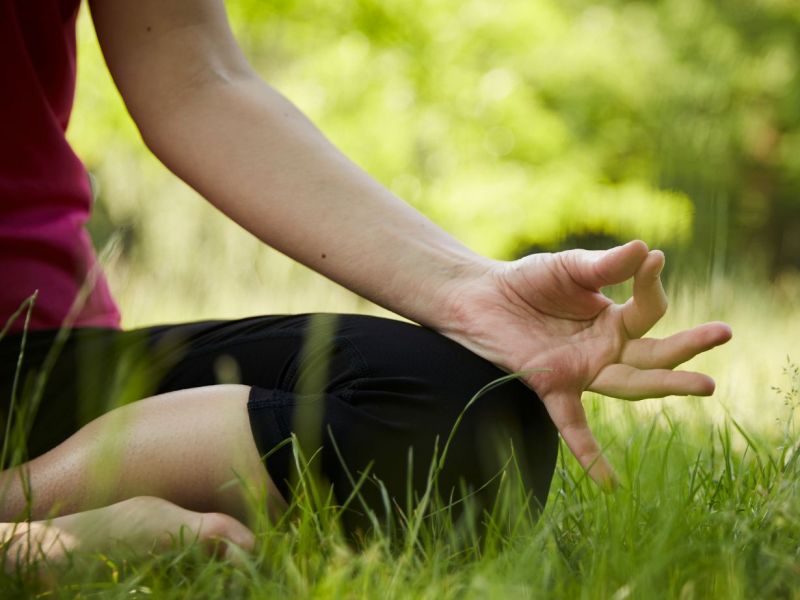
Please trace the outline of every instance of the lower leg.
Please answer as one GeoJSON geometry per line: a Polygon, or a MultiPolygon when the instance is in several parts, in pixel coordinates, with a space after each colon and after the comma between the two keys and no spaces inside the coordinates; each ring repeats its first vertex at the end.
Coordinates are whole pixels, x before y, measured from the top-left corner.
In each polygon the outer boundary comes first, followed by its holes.
{"type": "Polygon", "coordinates": [[[177,391],[142,400],[115,410],[93,421],[56,448],[20,467],[0,473],[0,522],[27,518],[38,519],[84,511],[138,496],[157,496],[191,510],[203,512],[221,512],[246,520],[254,496],[264,501],[271,514],[277,516],[285,504],[262,464],[250,432],[247,410],[248,386],[221,385],[177,391]]]}

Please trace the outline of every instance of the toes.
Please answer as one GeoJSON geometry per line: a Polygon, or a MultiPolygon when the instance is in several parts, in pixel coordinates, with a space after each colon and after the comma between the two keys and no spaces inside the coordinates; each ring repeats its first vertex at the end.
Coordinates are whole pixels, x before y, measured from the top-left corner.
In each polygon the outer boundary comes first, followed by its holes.
{"type": "Polygon", "coordinates": [[[232,544],[248,552],[253,550],[255,543],[255,536],[247,527],[233,517],[220,513],[207,513],[202,515],[200,528],[198,532],[199,540],[207,544],[215,544],[222,541],[224,545],[224,556],[229,558],[231,553],[229,545],[232,544]]]}

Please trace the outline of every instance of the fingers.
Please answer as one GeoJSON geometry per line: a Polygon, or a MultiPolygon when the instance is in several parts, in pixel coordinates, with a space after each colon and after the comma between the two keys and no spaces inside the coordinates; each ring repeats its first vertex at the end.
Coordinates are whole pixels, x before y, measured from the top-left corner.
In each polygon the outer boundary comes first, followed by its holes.
{"type": "Polygon", "coordinates": [[[700,353],[722,344],[730,340],[732,336],[731,328],[727,324],[719,322],[711,322],[679,333],[664,339],[638,339],[632,340],[626,344],[621,355],[620,362],[639,369],[671,369],[700,353]]]}
{"type": "Polygon", "coordinates": [[[566,393],[553,393],[543,399],[549,414],[564,441],[591,478],[602,488],[608,491],[614,489],[617,484],[617,477],[612,467],[603,455],[597,442],[588,425],[580,396],[566,393]]]}
{"type": "Polygon", "coordinates": [[[659,249],[650,252],[634,274],[633,296],[623,305],[622,315],[626,331],[631,338],[638,338],[645,334],[666,312],[668,301],[660,277],[665,261],[664,255],[659,249]]]}
{"type": "Polygon", "coordinates": [[[714,380],[704,374],[684,371],[674,371],[666,369],[651,369],[641,370],[625,364],[612,364],[602,369],[588,389],[605,395],[623,399],[634,400],[663,397],[671,395],[711,396],[715,388],[714,380]]]}
{"type": "Polygon", "coordinates": [[[643,241],[635,240],[624,245],[605,251],[591,251],[579,250],[566,252],[564,258],[569,266],[570,274],[577,284],[588,289],[598,289],[604,286],[620,283],[631,278],[648,255],[647,245],[643,241]]]}

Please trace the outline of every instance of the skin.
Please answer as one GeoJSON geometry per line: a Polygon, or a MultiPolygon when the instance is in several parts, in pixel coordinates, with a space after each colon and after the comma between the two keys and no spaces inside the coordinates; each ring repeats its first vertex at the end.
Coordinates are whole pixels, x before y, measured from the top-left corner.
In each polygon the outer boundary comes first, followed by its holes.
{"type": "Polygon", "coordinates": [[[513,371],[530,372],[525,381],[538,393],[565,442],[594,480],[606,489],[616,486],[616,474],[603,455],[588,425],[581,401],[581,393],[586,390],[630,400],[677,395],[707,396],[714,392],[715,382],[705,374],[672,370],[699,353],[726,342],[731,338],[731,329],[725,323],[708,323],[661,340],[640,338],[666,313],[667,301],[660,279],[665,257],[659,250],[648,252],[645,243],[636,241],[606,252],[569,251],[556,254],[538,254],[509,264],[493,274],[496,281],[475,294],[476,298],[461,311],[462,329],[450,335],[475,352],[513,371]],[[634,281],[632,298],[622,305],[615,304],[598,290],[603,286],[628,280],[632,275],[634,281]],[[510,339],[501,340],[498,331],[508,332],[510,339]]]}
{"type": "Polygon", "coordinates": [[[106,507],[60,517],[44,522],[0,524],[0,544],[5,545],[3,567],[10,575],[22,568],[32,567],[38,577],[57,576],[59,568],[69,563],[70,556],[82,552],[106,552],[119,549],[117,543],[136,554],[167,548],[177,543],[199,544],[209,552],[217,552],[234,561],[238,558],[234,547],[251,552],[255,542],[252,532],[237,520],[223,513],[200,513],[188,510],[160,498],[143,496],[124,500],[106,507]]]}
{"type": "Polygon", "coordinates": [[[243,524],[256,517],[251,512],[254,506],[265,507],[269,515],[276,519],[287,506],[263,466],[251,434],[247,409],[249,386],[219,385],[189,389],[155,396],[118,408],[96,419],[55,448],[20,467],[0,473],[0,521],[0,545],[7,545],[5,569],[12,572],[19,562],[43,562],[48,567],[64,564],[70,552],[103,551],[122,541],[126,549],[141,553],[179,541],[202,544],[211,551],[216,540],[248,550],[253,548],[253,533],[243,524]],[[23,519],[39,519],[29,523],[13,523],[23,519]]]}
{"type": "Polygon", "coordinates": [[[241,385],[215,385],[162,394],[118,408],[94,420],[57,447],[27,463],[24,468],[0,473],[0,489],[3,493],[0,520],[11,520],[28,514],[34,519],[80,512],[141,495],[156,496],[196,512],[223,512],[248,523],[253,515],[248,513],[252,500],[265,501],[275,517],[286,504],[264,468],[251,433],[247,408],[249,387],[241,385]],[[34,494],[28,499],[20,477],[24,471],[34,494]]]}
{"type": "MultiPolygon", "coordinates": [[[[660,277],[665,257],[639,240],[602,253],[574,250],[553,254],[539,254],[510,262],[491,260],[474,253],[371,178],[336,149],[296,107],[261,79],[248,63],[230,31],[222,0],[90,0],[93,19],[108,66],[146,145],[169,168],[224,213],[266,243],[372,301],[446,335],[509,372],[526,371],[525,382],[538,393],[566,443],[595,481],[606,488],[614,487],[615,477],[588,425],[580,397],[585,389],[625,399],[679,395],[711,395],[715,382],[704,374],[672,370],[680,363],[731,338],[730,328],[722,323],[708,323],[661,340],[640,339],[665,313],[667,304],[660,277]],[[634,279],[634,295],[620,306],[601,294],[601,287],[634,279]]],[[[174,499],[186,507],[197,501],[202,509],[239,510],[209,491],[209,481],[200,478],[183,482],[174,499]]],[[[140,475],[155,483],[156,494],[169,500],[171,491],[161,489],[163,461],[156,470],[147,462],[141,472],[126,476],[129,494],[151,493],[135,479],[140,475]]],[[[40,463],[30,464],[35,494],[47,496],[49,478],[36,478],[40,463]]],[[[214,473],[219,466],[211,455],[195,465],[214,473]]],[[[143,443],[157,446],[163,441],[143,430],[143,443]]],[[[62,486],[69,489],[75,470],[66,467],[62,486]]],[[[180,438],[194,432],[172,430],[168,434],[180,438]]],[[[267,484],[268,496],[277,493],[267,484]]]]}

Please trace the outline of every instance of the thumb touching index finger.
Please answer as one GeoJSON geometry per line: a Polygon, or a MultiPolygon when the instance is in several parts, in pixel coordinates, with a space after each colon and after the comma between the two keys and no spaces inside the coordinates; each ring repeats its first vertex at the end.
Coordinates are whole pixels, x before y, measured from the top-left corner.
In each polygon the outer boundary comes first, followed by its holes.
{"type": "Polygon", "coordinates": [[[644,242],[636,240],[611,249],[600,251],[570,250],[563,253],[564,258],[568,264],[570,274],[576,283],[590,289],[597,289],[610,285],[621,283],[631,278],[648,255],[648,247],[644,242]]]}
{"type": "Polygon", "coordinates": [[[608,250],[598,262],[596,269],[599,276],[602,280],[601,286],[621,283],[631,278],[648,255],[648,247],[643,241],[635,240],[608,250]]]}
{"type": "Polygon", "coordinates": [[[543,398],[547,411],[567,446],[591,478],[605,491],[610,491],[616,488],[618,480],[613,468],[601,452],[599,445],[588,425],[584,409],[578,394],[555,392],[543,398]]]}

